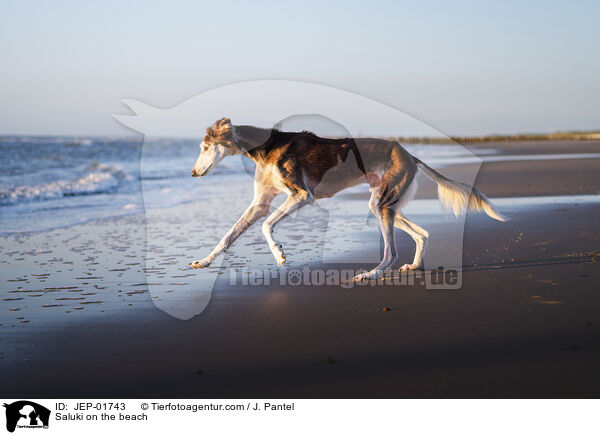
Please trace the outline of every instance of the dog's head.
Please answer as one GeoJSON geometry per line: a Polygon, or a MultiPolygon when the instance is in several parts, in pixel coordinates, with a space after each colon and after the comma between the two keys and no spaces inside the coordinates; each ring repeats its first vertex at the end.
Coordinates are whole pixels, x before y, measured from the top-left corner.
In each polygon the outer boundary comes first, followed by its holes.
{"type": "Polygon", "coordinates": [[[191,173],[192,177],[199,177],[207,174],[224,158],[230,155],[236,154],[236,147],[234,141],[234,134],[233,127],[229,118],[221,118],[211,126],[207,128],[205,137],[200,145],[201,151],[197,160],[191,173]]]}

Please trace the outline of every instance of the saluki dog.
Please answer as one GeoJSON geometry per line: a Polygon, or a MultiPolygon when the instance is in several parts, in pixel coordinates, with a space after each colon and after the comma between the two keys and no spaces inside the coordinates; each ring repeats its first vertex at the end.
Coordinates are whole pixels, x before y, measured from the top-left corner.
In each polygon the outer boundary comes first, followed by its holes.
{"type": "Polygon", "coordinates": [[[264,129],[251,126],[233,125],[229,118],[222,118],[209,127],[201,144],[201,152],[191,173],[194,178],[206,175],[224,158],[231,155],[244,155],[255,161],[254,198],[248,208],[207,257],[189,264],[195,268],[206,267],[256,221],[269,214],[270,205],[274,197],[281,193],[288,195],[283,204],[268,216],[262,226],[262,231],[278,265],[282,265],[286,260],[282,247],[273,237],[273,230],[276,224],[295,211],[319,198],[330,197],[342,190],[361,183],[368,183],[371,193],[369,206],[379,222],[384,242],[384,253],[382,261],[373,270],[355,276],[355,280],[374,279],[380,277],[397,259],[394,232],[394,227],[404,230],[415,241],[416,247],[413,263],[401,266],[400,271],[414,270],[421,267],[425,245],[429,236],[428,232],[402,215],[402,208],[414,196],[416,189],[415,177],[419,169],[437,183],[439,197],[444,207],[458,216],[466,210],[481,210],[494,219],[504,220],[484,195],[468,185],[448,179],[409,153],[396,141],[371,138],[354,138],[331,139],[319,137],[309,132],[283,132],[276,129],[264,129]]]}

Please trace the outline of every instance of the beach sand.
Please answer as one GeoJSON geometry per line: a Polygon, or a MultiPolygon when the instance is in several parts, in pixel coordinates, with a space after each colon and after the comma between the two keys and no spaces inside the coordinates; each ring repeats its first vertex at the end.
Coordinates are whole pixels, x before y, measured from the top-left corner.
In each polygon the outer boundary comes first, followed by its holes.
{"type": "MultiPolygon", "coordinates": [[[[598,397],[600,393],[600,325],[599,260],[600,158],[568,158],[575,153],[598,153],[600,141],[513,143],[487,144],[469,148],[477,154],[493,148],[509,155],[565,154],[565,159],[483,162],[475,184],[512,218],[506,224],[475,213],[467,216],[462,253],[462,288],[432,291],[423,285],[368,284],[359,286],[270,284],[242,285],[239,279],[248,269],[278,273],[258,225],[243,235],[236,247],[209,268],[198,272],[186,264],[205,255],[248,204],[252,184],[236,186],[236,197],[225,215],[220,207],[191,203],[138,215],[101,220],[45,232],[3,236],[0,254],[0,365],[3,375],[0,390],[5,397],[144,397],[314,397],[598,397]]],[[[367,192],[352,191],[300,215],[275,230],[293,268],[358,269],[376,261],[380,251],[379,235],[366,205],[367,192]]],[[[410,217],[431,232],[429,255],[445,254],[461,257],[461,246],[454,246],[456,223],[441,214],[432,182],[419,176],[420,188],[410,217]]],[[[400,265],[411,260],[415,247],[409,237],[397,230],[400,265]]],[[[462,164],[441,169],[446,176],[462,180],[474,172],[474,165],[462,164]]]]}

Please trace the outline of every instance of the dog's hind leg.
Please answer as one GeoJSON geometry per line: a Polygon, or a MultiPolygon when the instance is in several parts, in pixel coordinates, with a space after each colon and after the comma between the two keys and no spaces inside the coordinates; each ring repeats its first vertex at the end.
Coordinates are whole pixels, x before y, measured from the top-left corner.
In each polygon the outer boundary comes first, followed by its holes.
{"type": "Polygon", "coordinates": [[[396,227],[406,232],[415,242],[416,246],[414,259],[412,264],[405,264],[398,270],[403,271],[414,270],[420,268],[422,264],[422,260],[427,241],[429,234],[427,231],[409,220],[400,213],[396,213],[395,224],[396,227]]]}
{"type": "Polygon", "coordinates": [[[299,191],[301,192],[291,194],[282,205],[265,220],[262,226],[262,230],[270,249],[274,256],[279,267],[286,261],[281,244],[277,243],[272,236],[275,225],[287,216],[305,205],[313,203],[314,199],[313,195],[305,191],[299,191]]]}
{"type": "Polygon", "coordinates": [[[396,261],[397,257],[394,234],[394,227],[398,221],[397,216],[403,217],[400,213],[403,206],[413,197],[417,186],[414,180],[416,172],[416,166],[406,166],[403,161],[397,159],[382,177],[380,183],[371,186],[371,197],[368,205],[379,221],[384,243],[384,256],[379,265],[369,272],[362,273],[354,277],[355,280],[374,279],[378,278],[396,261]]]}
{"type": "Polygon", "coordinates": [[[398,270],[402,271],[413,270],[420,268],[424,251],[429,234],[427,231],[409,220],[401,213],[402,208],[414,197],[417,189],[417,183],[414,178],[409,184],[405,192],[395,206],[396,211],[395,226],[404,231],[415,241],[416,246],[414,259],[412,264],[405,264],[398,270]]]}
{"type": "Polygon", "coordinates": [[[370,208],[378,219],[380,224],[380,228],[384,241],[384,256],[380,264],[370,271],[359,274],[353,280],[377,279],[396,261],[397,256],[394,233],[395,211],[393,206],[382,201],[382,196],[380,191],[372,190],[372,195],[369,204],[370,208]]]}
{"type": "Polygon", "coordinates": [[[209,266],[217,255],[223,252],[244,232],[254,223],[259,219],[268,214],[271,202],[278,192],[273,189],[258,185],[255,185],[255,195],[253,200],[248,208],[235,224],[225,235],[209,255],[201,260],[195,261],[189,264],[194,268],[201,268],[209,266]]]}

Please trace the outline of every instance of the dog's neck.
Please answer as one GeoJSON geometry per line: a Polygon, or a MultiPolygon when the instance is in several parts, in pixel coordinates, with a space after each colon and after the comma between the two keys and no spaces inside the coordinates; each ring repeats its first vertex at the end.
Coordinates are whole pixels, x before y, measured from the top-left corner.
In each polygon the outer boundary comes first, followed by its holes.
{"type": "Polygon", "coordinates": [[[266,146],[272,136],[277,130],[273,129],[268,129],[251,126],[242,125],[240,126],[233,126],[233,141],[239,153],[247,156],[254,160],[261,160],[265,151],[266,146]]]}

